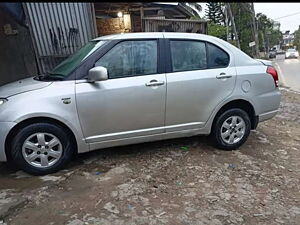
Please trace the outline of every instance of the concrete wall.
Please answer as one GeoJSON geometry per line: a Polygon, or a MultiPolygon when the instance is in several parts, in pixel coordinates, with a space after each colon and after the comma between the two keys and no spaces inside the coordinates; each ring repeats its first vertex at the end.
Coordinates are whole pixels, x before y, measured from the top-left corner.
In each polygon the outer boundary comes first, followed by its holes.
{"type": "Polygon", "coordinates": [[[37,68],[33,46],[30,37],[29,30],[24,27],[17,24],[11,16],[7,12],[0,8],[0,86],[6,83],[24,78],[30,76],[37,74],[37,68]]]}

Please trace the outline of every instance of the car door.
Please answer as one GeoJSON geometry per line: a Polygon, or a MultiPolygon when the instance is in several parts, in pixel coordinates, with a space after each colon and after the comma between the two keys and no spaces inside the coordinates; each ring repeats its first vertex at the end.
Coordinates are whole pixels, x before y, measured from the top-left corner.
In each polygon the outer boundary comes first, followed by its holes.
{"type": "Polygon", "coordinates": [[[91,83],[80,81],[76,81],[76,99],[79,118],[86,141],[89,143],[121,139],[163,133],[164,131],[165,107],[166,85],[165,74],[159,68],[159,43],[158,39],[149,40],[143,39],[137,40],[124,40],[119,42],[97,61],[94,66],[102,66],[108,69],[108,80],[91,83]]]}
{"type": "Polygon", "coordinates": [[[236,72],[232,62],[230,60],[230,56],[226,51],[211,43],[197,40],[192,40],[172,39],[167,42],[169,47],[170,59],[169,71],[166,75],[168,84],[167,89],[166,116],[166,131],[169,132],[183,130],[198,129],[203,127],[216,106],[223,100],[232,93],[235,83],[236,72]]]}

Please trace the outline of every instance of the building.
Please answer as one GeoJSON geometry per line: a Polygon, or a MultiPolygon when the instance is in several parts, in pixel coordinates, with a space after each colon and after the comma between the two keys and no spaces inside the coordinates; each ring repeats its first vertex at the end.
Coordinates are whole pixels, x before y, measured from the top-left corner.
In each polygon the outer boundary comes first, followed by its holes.
{"type": "Polygon", "coordinates": [[[157,3],[159,2],[151,3],[106,3],[100,2],[94,4],[98,34],[99,36],[108,34],[126,32],[148,32],[163,31],[184,32],[207,33],[207,28],[206,21],[194,20],[189,19],[194,16],[193,10],[182,3],[157,3]]]}
{"type": "MultiPolygon", "coordinates": [[[[22,8],[17,8],[13,11],[10,10],[10,8],[0,7],[0,74],[0,86],[6,83],[26,77],[32,74],[36,74],[38,70],[36,62],[35,53],[33,49],[33,45],[29,30],[23,23],[21,22],[25,20],[25,15],[21,13],[23,12],[22,8]],[[16,14],[12,13],[16,12],[16,14]],[[18,15],[18,17],[14,16],[18,15]]],[[[0,3],[0,6],[3,6],[8,3],[0,3]]],[[[13,5],[16,3],[9,3],[13,5]]]]}
{"type": "Polygon", "coordinates": [[[291,34],[289,30],[287,31],[283,34],[283,46],[282,44],[283,49],[293,48],[294,36],[294,34],[291,34]]]}
{"type": "MultiPolygon", "coordinates": [[[[3,8],[10,11],[10,15],[17,23],[22,25],[30,37],[30,44],[24,44],[30,46],[31,52],[34,52],[35,58],[31,60],[33,65],[35,63],[39,73],[44,73],[50,70],[90,40],[98,36],[117,33],[134,32],[152,32],[159,31],[180,32],[207,33],[207,22],[203,20],[196,20],[192,19],[195,15],[195,10],[183,3],[135,2],[124,3],[120,2],[107,2],[85,3],[74,2],[58,3],[28,3],[7,3],[0,5],[3,8]],[[25,14],[23,20],[17,17],[21,14],[25,14]]],[[[14,61],[4,63],[14,67],[14,61]]],[[[12,79],[7,79],[7,82],[18,79],[15,77],[12,79]]],[[[22,78],[20,74],[17,78],[22,78]]]]}

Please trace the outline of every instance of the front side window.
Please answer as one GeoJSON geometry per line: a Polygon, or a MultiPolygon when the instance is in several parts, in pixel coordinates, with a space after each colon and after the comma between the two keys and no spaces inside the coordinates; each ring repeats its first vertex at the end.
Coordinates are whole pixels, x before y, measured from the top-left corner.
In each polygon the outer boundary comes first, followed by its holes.
{"type": "Polygon", "coordinates": [[[214,68],[227,67],[229,63],[229,55],[224,51],[220,48],[212,44],[208,43],[207,44],[207,49],[208,63],[208,67],[210,68],[214,68]]]}
{"type": "Polygon", "coordinates": [[[205,69],[207,68],[206,51],[205,43],[200,41],[189,41],[175,40],[171,40],[170,43],[172,62],[172,66],[173,72],[187,71],[205,69]]]}
{"type": "Polygon", "coordinates": [[[124,77],[133,76],[153,74],[157,73],[157,40],[142,40],[140,41],[124,41],[120,43],[115,46],[107,53],[95,63],[95,66],[102,66],[106,68],[110,79],[115,78],[120,78],[124,77]]]}

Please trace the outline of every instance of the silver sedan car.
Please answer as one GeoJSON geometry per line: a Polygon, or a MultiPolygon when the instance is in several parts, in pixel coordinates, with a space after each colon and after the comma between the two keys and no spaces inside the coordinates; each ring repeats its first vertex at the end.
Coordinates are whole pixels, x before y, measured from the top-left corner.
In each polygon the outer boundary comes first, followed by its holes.
{"type": "Polygon", "coordinates": [[[0,161],[11,161],[28,173],[40,175],[56,172],[68,163],[75,154],[115,146],[197,135],[209,135],[214,145],[218,148],[227,150],[238,149],[247,139],[251,130],[257,127],[258,122],[270,119],[277,113],[281,96],[278,87],[278,74],[269,61],[253,59],[226,41],[207,35],[184,33],[130,33],[126,34],[110,35],[92,40],[63,62],[46,74],[25,79],[5,85],[0,88],[0,161]]]}

